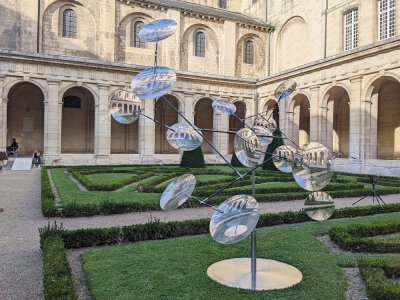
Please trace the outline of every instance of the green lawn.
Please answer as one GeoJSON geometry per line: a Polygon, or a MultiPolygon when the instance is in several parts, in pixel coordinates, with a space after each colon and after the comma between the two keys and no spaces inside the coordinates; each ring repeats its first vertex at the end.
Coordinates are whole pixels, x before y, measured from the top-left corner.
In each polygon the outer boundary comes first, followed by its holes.
{"type": "Polygon", "coordinates": [[[111,184],[116,183],[122,180],[131,178],[137,175],[133,174],[121,173],[99,173],[101,174],[96,174],[86,175],[87,179],[88,178],[92,181],[99,184],[111,184]]]}
{"type": "Polygon", "coordinates": [[[358,218],[333,220],[324,222],[266,228],[258,230],[258,257],[279,260],[293,265],[302,271],[304,277],[301,283],[289,289],[263,292],[256,292],[232,289],[218,284],[209,279],[206,272],[209,265],[221,260],[238,257],[248,257],[250,253],[250,242],[249,238],[235,245],[221,245],[213,241],[210,236],[199,236],[168,240],[145,242],[120,246],[113,246],[86,251],[83,255],[84,269],[86,273],[91,290],[96,299],[257,299],[336,300],[345,299],[346,283],[343,271],[339,266],[356,264],[356,260],[361,254],[340,256],[332,253],[315,237],[327,233],[330,228],[337,225],[364,224],[374,221],[399,220],[400,213],[394,213],[358,218]]]}
{"type": "MultiPolygon", "coordinates": [[[[81,204],[94,204],[103,201],[117,202],[122,203],[126,202],[151,203],[158,203],[160,198],[160,194],[146,193],[141,193],[133,192],[140,183],[138,183],[120,192],[109,192],[97,191],[83,192],[79,190],[75,183],[72,182],[64,172],[64,169],[60,168],[56,168],[51,170],[53,178],[63,204],[77,202],[81,204]]],[[[107,174],[95,174],[101,176],[107,174]]],[[[128,174],[119,174],[123,176],[128,174]]]]}

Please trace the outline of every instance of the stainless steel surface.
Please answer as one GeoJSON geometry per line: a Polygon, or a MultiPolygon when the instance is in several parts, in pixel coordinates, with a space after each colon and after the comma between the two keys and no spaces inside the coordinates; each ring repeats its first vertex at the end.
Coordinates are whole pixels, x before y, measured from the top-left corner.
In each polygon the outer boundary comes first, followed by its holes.
{"type": "Polygon", "coordinates": [[[237,195],[228,199],[218,206],[218,210],[212,216],[210,222],[210,234],[214,240],[222,244],[231,244],[239,242],[251,234],[255,227],[258,221],[260,216],[258,203],[254,198],[248,195],[237,195]]]}
{"type": "MultiPolygon", "coordinates": [[[[272,290],[288,288],[301,282],[303,277],[302,273],[296,268],[288,264],[274,260],[257,258],[257,262],[256,285],[255,290],[259,291],[264,290],[272,290]]],[[[208,268],[207,273],[211,279],[219,283],[233,288],[252,289],[251,282],[251,258],[235,258],[214,263],[208,268]]]]}
{"type": "Polygon", "coordinates": [[[161,194],[160,205],[161,209],[166,210],[172,210],[177,208],[183,204],[190,197],[193,192],[195,188],[196,183],[196,179],[194,175],[190,174],[185,174],[178,177],[171,182],[164,191],[162,195],[161,194]]]}

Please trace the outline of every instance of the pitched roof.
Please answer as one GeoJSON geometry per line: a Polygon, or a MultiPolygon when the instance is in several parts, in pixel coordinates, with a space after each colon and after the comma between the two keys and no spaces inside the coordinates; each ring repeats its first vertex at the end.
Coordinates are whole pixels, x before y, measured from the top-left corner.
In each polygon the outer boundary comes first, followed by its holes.
{"type": "Polygon", "coordinates": [[[229,20],[242,22],[248,24],[257,25],[263,27],[271,27],[269,24],[259,19],[243,14],[235,12],[230,11],[225,9],[210,7],[193,3],[176,0],[138,0],[137,2],[145,3],[167,7],[192,12],[216,17],[229,20]]]}

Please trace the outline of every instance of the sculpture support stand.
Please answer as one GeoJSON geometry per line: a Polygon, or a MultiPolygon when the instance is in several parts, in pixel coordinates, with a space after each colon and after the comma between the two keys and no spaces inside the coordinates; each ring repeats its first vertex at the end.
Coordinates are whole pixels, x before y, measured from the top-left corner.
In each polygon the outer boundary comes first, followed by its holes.
{"type": "Polygon", "coordinates": [[[383,204],[386,204],[383,200],[378,193],[376,189],[376,181],[374,177],[375,176],[370,176],[370,182],[372,186],[372,190],[367,194],[352,204],[353,205],[354,205],[366,198],[370,196],[372,196],[373,200],[373,204],[375,204],[375,199],[380,206],[381,202],[380,204],[381,201],[383,204]]]}
{"type": "MultiPolygon", "coordinates": [[[[212,280],[229,287],[247,289],[256,291],[280,289],[288,288],[301,282],[302,278],[302,273],[296,268],[288,264],[273,260],[257,258],[256,247],[256,236],[257,232],[255,228],[251,235],[251,258],[236,258],[220,261],[213,264],[208,268],[207,273],[212,280]]],[[[252,195],[255,196],[255,186],[256,180],[255,169],[252,173],[252,195]]]]}

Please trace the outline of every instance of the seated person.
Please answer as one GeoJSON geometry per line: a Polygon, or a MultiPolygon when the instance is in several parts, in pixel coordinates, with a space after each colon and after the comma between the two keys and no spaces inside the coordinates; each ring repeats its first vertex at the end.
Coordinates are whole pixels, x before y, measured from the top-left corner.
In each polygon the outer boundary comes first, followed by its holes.
{"type": "Polygon", "coordinates": [[[40,152],[38,150],[34,150],[33,154],[32,155],[32,164],[35,166],[33,167],[37,167],[41,165],[41,161],[40,152]]]}
{"type": "Polygon", "coordinates": [[[6,147],[7,156],[11,155],[9,154],[14,154],[18,148],[18,143],[17,143],[15,138],[12,138],[12,142],[11,145],[6,147]]]}

